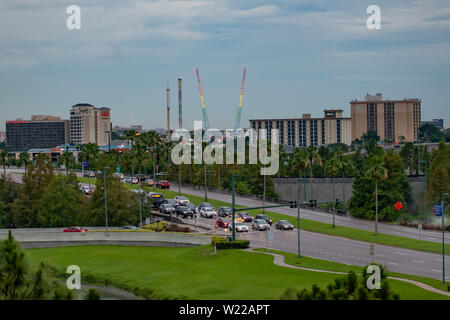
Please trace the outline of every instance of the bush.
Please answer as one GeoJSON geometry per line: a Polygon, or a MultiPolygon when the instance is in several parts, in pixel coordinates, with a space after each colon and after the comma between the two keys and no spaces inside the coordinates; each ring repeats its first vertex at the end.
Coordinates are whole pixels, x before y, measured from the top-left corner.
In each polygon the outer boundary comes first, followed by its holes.
{"type": "Polygon", "coordinates": [[[156,222],[151,224],[142,226],[143,229],[153,230],[159,232],[163,231],[167,226],[168,224],[168,222],[164,221],[159,221],[161,222],[156,222]]]}
{"type": "Polygon", "coordinates": [[[179,232],[190,233],[191,231],[192,230],[188,227],[181,227],[175,224],[171,224],[167,226],[164,231],[173,232],[179,232]]]}
{"type": "Polygon", "coordinates": [[[220,241],[213,241],[213,245],[215,244],[217,249],[244,249],[249,247],[249,240],[243,240],[227,241],[224,240],[220,241]]]}
{"type": "Polygon", "coordinates": [[[85,300],[99,300],[101,299],[101,295],[100,294],[96,289],[92,288],[91,287],[85,297],[85,300]]]}

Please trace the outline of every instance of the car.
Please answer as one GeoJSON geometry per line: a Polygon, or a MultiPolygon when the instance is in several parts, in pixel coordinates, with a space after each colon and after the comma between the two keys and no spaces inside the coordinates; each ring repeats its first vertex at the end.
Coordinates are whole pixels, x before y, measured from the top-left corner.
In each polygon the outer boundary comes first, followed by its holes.
{"type": "Polygon", "coordinates": [[[167,214],[171,215],[175,213],[175,208],[170,204],[166,203],[162,203],[159,207],[159,210],[161,214],[167,214]]]}
{"type": "Polygon", "coordinates": [[[68,227],[64,229],[63,228],[63,232],[85,232],[89,230],[87,229],[82,227],[74,226],[72,227],[68,227]]]}
{"type": "Polygon", "coordinates": [[[266,215],[261,214],[257,214],[255,217],[255,219],[260,219],[264,220],[270,225],[272,225],[273,221],[266,215]]]}
{"type": "Polygon", "coordinates": [[[232,209],[228,207],[224,206],[223,207],[219,207],[217,213],[218,211],[218,216],[221,217],[225,217],[230,214],[232,213],[232,209]]]}
{"type": "Polygon", "coordinates": [[[154,180],[152,179],[147,179],[147,185],[151,187],[155,186],[154,185],[154,180]]]}
{"type": "Polygon", "coordinates": [[[175,196],[177,197],[173,197],[175,198],[173,199],[177,201],[179,205],[184,205],[190,202],[189,199],[185,198],[187,197],[181,196],[175,196]]]}
{"type": "Polygon", "coordinates": [[[164,199],[163,202],[164,203],[172,205],[172,207],[176,208],[178,206],[178,202],[176,200],[172,199],[164,199]]]}
{"type": "Polygon", "coordinates": [[[139,179],[136,177],[132,177],[131,179],[131,183],[134,184],[138,184],[139,183],[139,179]]]}
{"type": "Polygon", "coordinates": [[[127,177],[123,179],[122,178],[123,183],[131,184],[132,182],[132,178],[128,177],[127,177]]]}
{"type": "Polygon", "coordinates": [[[200,213],[200,210],[204,207],[214,207],[208,202],[203,202],[199,204],[197,208],[200,213]]]}
{"type": "Polygon", "coordinates": [[[280,220],[276,222],[275,227],[276,229],[287,230],[293,230],[294,228],[293,224],[286,220],[280,220]]]}
{"type": "Polygon", "coordinates": [[[224,228],[228,228],[231,223],[231,220],[228,219],[223,217],[219,217],[217,220],[217,226],[220,227],[224,228]]]}
{"type": "Polygon", "coordinates": [[[197,208],[193,203],[189,202],[190,203],[185,204],[185,206],[191,209],[194,213],[198,213],[198,209],[197,208]]]}
{"type": "Polygon", "coordinates": [[[181,206],[180,204],[175,210],[177,217],[179,216],[183,216],[183,218],[187,218],[188,217],[193,218],[194,212],[189,208],[185,206],[181,206]]]}
{"type": "MultiPolygon", "coordinates": [[[[243,223],[236,223],[235,221],[235,231],[238,232],[248,232],[249,230],[248,226],[243,223]]],[[[229,227],[228,227],[230,231],[233,229],[232,224],[230,224],[229,227]]]]}
{"type": "Polygon", "coordinates": [[[200,213],[201,217],[212,218],[216,216],[217,214],[216,210],[212,207],[203,207],[200,211],[200,213]]]}
{"type": "Polygon", "coordinates": [[[252,222],[253,220],[253,216],[250,215],[246,212],[239,212],[237,213],[238,217],[242,218],[243,222],[252,222]]]}
{"type": "MultiPolygon", "coordinates": [[[[242,223],[244,222],[243,219],[236,214],[235,215],[235,222],[242,223]]],[[[232,220],[232,214],[228,214],[230,215],[226,216],[227,219],[232,220]]]]}
{"type": "Polygon", "coordinates": [[[135,230],[139,229],[138,227],[134,226],[124,226],[120,229],[125,230],[135,230]]]}
{"type": "Polygon", "coordinates": [[[262,231],[269,230],[270,228],[270,226],[265,220],[261,219],[254,219],[253,223],[252,224],[252,229],[255,230],[262,231]]]}
{"type": "Polygon", "coordinates": [[[170,187],[170,183],[168,181],[164,180],[160,181],[159,180],[156,184],[156,187],[162,189],[169,189],[170,187]]]}

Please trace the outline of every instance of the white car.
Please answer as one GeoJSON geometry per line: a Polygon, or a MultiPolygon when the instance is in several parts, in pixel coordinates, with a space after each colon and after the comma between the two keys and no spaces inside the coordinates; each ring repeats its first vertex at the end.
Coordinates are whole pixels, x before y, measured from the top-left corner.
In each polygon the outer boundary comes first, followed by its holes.
{"type": "Polygon", "coordinates": [[[217,214],[216,210],[212,207],[203,207],[200,211],[200,213],[201,217],[208,218],[212,218],[216,216],[217,214]]]}
{"type": "MultiPolygon", "coordinates": [[[[247,225],[243,223],[235,222],[235,228],[236,232],[248,232],[249,230],[248,226],[247,225]]],[[[231,232],[232,228],[232,224],[229,225],[229,229],[231,232]]]]}
{"type": "Polygon", "coordinates": [[[177,196],[173,198],[175,199],[173,200],[176,200],[178,204],[178,205],[182,206],[188,204],[190,201],[186,197],[182,196],[177,196]]]}

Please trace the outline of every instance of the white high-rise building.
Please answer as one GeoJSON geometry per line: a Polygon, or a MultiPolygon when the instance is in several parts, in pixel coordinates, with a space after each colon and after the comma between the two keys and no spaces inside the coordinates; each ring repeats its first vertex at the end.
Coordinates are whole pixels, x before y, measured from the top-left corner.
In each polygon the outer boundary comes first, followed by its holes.
{"type": "Polygon", "coordinates": [[[70,114],[70,142],[76,144],[81,144],[94,143],[100,146],[108,145],[111,126],[110,108],[96,108],[92,105],[88,104],[77,104],[72,107],[70,114]]]}

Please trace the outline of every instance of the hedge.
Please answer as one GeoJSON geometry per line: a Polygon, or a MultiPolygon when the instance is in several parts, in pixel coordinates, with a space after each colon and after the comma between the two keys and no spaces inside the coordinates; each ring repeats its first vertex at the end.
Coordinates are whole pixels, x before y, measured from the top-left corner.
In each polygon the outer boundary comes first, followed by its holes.
{"type": "Polygon", "coordinates": [[[242,240],[228,241],[225,239],[221,237],[213,237],[212,242],[213,247],[215,245],[217,249],[245,249],[249,247],[249,240],[242,240]]]}
{"type": "Polygon", "coordinates": [[[158,232],[162,231],[167,227],[168,223],[167,221],[161,221],[159,222],[158,222],[147,225],[142,226],[143,229],[153,230],[158,232]]]}

